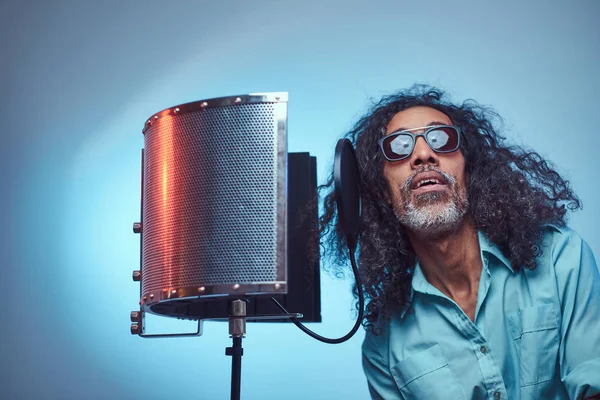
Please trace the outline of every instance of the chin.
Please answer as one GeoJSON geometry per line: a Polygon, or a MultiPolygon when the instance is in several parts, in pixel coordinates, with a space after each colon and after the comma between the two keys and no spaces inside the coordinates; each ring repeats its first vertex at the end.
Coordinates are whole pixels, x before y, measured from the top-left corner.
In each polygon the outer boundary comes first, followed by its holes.
{"type": "Polygon", "coordinates": [[[413,201],[396,211],[396,215],[402,225],[406,228],[418,234],[431,237],[444,236],[451,233],[460,227],[468,208],[468,204],[459,204],[449,199],[438,198],[440,193],[433,192],[420,195],[418,201],[413,201]]]}
{"type": "Polygon", "coordinates": [[[414,196],[413,206],[417,208],[422,207],[436,206],[443,207],[447,206],[450,201],[450,197],[447,192],[443,191],[434,191],[425,193],[414,196]]]}

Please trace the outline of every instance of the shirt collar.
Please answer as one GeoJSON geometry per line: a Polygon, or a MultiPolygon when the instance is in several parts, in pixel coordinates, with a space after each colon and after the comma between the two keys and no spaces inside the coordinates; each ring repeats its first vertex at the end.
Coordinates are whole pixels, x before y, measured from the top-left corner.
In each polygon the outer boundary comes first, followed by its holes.
{"type": "Polygon", "coordinates": [[[412,273],[411,286],[411,290],[410,295],[409,302],[406,303],[401,311],[400,317],[403,318],[409,309],[413,301],[415,291],[425,293],[430,293],[429,287],[432,287],[427,281],[420,267],[418,260],[417,260],[414,268],[412,273]]]}
{"type": "Polygon", "coordinates": [[[484,261],[488,259],[487,255],[491,254],[513,273],[515,272],[510,261],[503,253],[498,246],[483,234],[483,232],[479,231],[478,234],[480,248],[482,260],[484,261]]]}
{"type": "MultiPolygon", "coordinates": [[[[487,268],[486,263],[489,259],[489,255],[493,256],[512,272],[515,273],[510,261],[502,252],[498,246],[489,239],[480,231],[478,231],[478,237],[482,261],[484,268],[487,268]]],[[[432,285],[428,283],[421,269],[418,261],[417,261],[414,268],[411,284],[411,290],[409,302],[402,308],[400,316],[402,319],[410,307],[413,300],[415,291],[423,293],[434,294],[432,291],[439,292],[432,285]]]]}

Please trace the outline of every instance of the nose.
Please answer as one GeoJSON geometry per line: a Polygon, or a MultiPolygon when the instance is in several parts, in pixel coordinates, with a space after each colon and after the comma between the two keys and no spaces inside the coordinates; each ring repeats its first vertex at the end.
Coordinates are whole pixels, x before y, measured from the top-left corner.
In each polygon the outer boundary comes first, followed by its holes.
{"type": "Polygon", "coordinates": [[[417,137],[416,140],[414,149],[410,160],[412,169],[414,169],[420,166],[427,165],[437,166],[439,163],[439,159],[437,153],[435,153],[427,143],[423,137],[417,137]]]}

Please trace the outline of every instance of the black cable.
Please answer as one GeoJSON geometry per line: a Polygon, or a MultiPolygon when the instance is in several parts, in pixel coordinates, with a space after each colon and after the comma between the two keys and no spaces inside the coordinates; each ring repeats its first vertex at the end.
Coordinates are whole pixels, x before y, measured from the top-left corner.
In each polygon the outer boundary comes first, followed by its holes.
{"type": "MultiPolygon", "coordinates": [[[[358,330],[362,322],[364,314],[364,306],[363,289],[359,277],[358,269],[355,258],[355,247],[356,240],[348,240],[349,247],[350,259],[356,283],[359,300],[359,313],[355,324],[349,333],[340,338],[332,339],[321,336],[310,330],[295,318],[290,318],[291,320],[297,327],[310,336],[320,341],[331,344],[338,344],[346,341],[352,337],[358,330]]],[[[269,299],[284,313],[289,314],[289,313],[274,297],[269,299]]]]}

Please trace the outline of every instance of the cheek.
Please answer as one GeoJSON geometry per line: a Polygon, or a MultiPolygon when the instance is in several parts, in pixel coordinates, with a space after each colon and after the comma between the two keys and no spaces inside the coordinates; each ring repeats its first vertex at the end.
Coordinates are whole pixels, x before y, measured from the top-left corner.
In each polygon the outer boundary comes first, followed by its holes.
{"type": "Polygon", "coordinates": [[[386,166],[384,166],[383,171],[383,176],[387,189],[385,192],[385,201],[389,204],[391,203],[391,199],[394,195],[393,194],[393,185],[391,180],[389,168],[386,166]]]}
{"type": "Polygon", "coordinates": [[[461,186],[465,188],[468,181],[466,174],[464,170],[465,169],[457,168],[456,170],[452,171],[452,175],[457,179],[457,183],[461,186]]]}
{"type": "Polygon", "coordinates": [[[468,183],[468,175],[466,172],[466,167],[464,158],[461,153],[456,152],[458,153],[454,153],[455,156],[448,160],[448,162],[440,165],[441,169],[447,171],[456,178],[459,185],[463,187],[467,187],[468,183]]]}
{"type": "Polygon", "coordinates": [[[469,179],[469,175],[466,171],[464,160],[458,172],[459,181],[464,188],[468,188],[469,179]]]}
{"type": "Polygon", "coordinates": [[[388,188],[385,201],[389,204],[396,203],[400,197],[400,188],[406,179],[406,177],[400,169],[396,167],[392,167],[386,164],[383,170],[383,175],[386,182],[388,188]]]}
{"type": "Polygon", "coordinates": [[[396,191],[395,189],[397,185],[395,176],[394,172],[396,171],[387,164],[383,168],[383,175],[387,188],[385,195],[385,200],[388,204],[392,203],[396,196],[396,191]]]}

